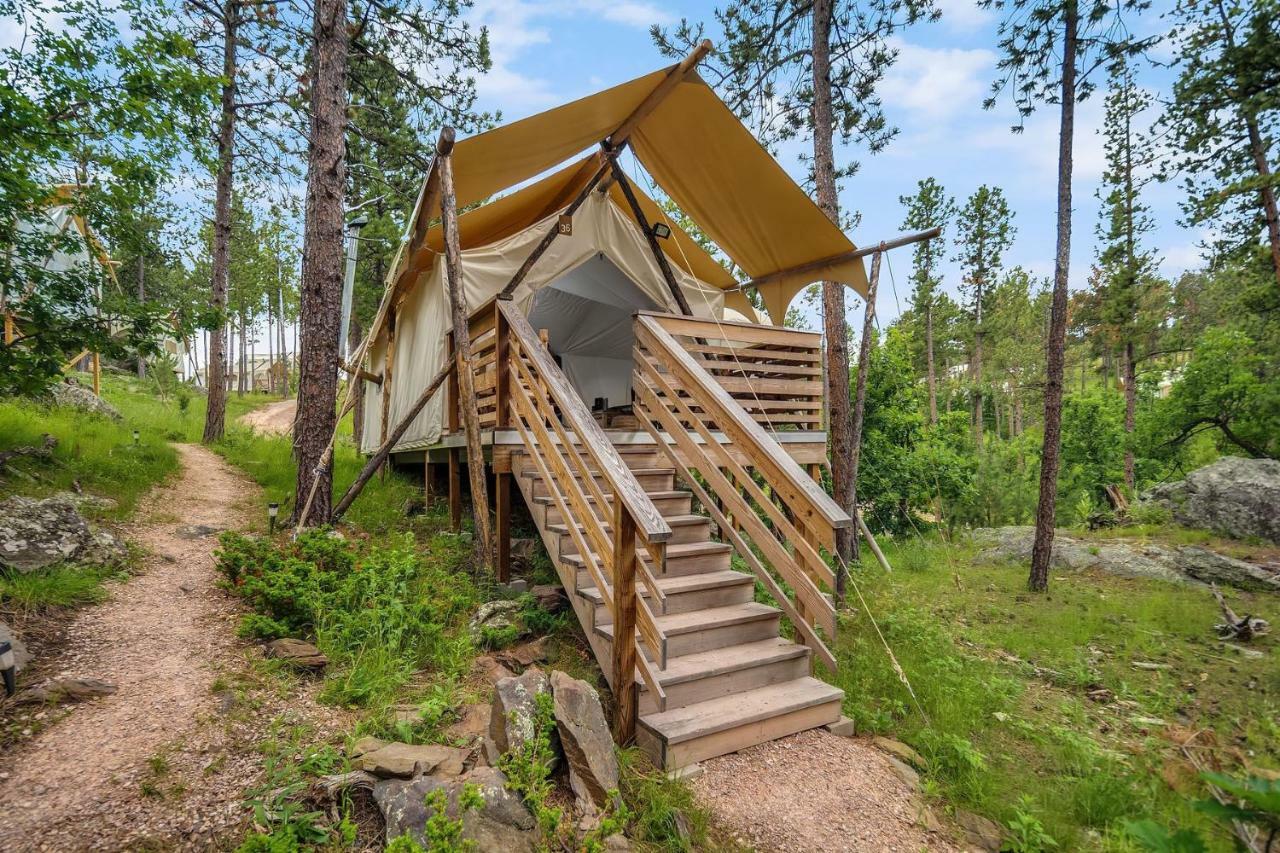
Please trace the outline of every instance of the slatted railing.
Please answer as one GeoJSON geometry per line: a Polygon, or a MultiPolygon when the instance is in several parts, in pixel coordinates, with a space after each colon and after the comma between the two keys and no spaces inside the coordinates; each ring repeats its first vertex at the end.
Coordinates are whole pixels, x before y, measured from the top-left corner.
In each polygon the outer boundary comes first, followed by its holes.
{"type": "Polygon", "coordinates": [[[668,640],[657,624],[650,601],[661,609],[665,601],[649,562],[661,569],[672,531],[525,318],[509,301],[499,301],[496,332],[506,336],[506,360],[499,365],[499,375],[506,373],[510,420],[522,437],[526,453],[533,462],[580,555],[587,573],[613,616],[613,687],[621,713],[624,706],[635,709],[634,677],[637,669],[661,709],[666,697],[653,667],[666,668],[668,640]],[[650,655],[637,654],[635,639],[637,631],[650,655]],[[637,581],[649,591],[649,600],[637,593],[637,581]]]}
{"type": "MultiPolygon", "coordinates": [[[[685,485],[694,493],[725,536],[774,598],[821,662],[834,671],[836,662],[827,644],[835,635],[835,610],[825,590],[834,589],[834,575],[821,552],[834,553],[836,529],[851,526],[853,522],[759,424],[760,414],[748,412],[742,397],[756,398],[755,382],[767,378],[773,367],[763,361],[768,350],[753,345],[756,366],[738,377],[743,385],[728,384],[724,367],[708,367],[705,359],[725,336],[725,325],[684,317],[641,313],[636,317],[633,383],[635,413],[640,423],[672,461],[685,485]]],[[[779,352],[792,353],[800,347],[789,345],[779,352]]]]}

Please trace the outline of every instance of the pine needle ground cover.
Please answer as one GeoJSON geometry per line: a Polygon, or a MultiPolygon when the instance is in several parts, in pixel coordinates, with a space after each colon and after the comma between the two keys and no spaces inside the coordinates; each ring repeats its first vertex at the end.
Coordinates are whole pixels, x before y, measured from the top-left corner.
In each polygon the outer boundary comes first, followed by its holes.
{"type": "MultiPolygon", "coordinates": [[[[1034,819],[1060,849],[1136,850],[1125,823],[1148,818],[1165,827],[1198,829],[1214,851],[1234,849],[1228,829],[1191,805],[1208,794],[1191,759],[1180,745],[1192,734],[1195,759],[1238,776],[1280,770],[1280,672],[1274,636],[1260,638],[1245,652],[1217,641],[1213,628],[1221,616],[1207,588],[1054,571],[1047,596],[1027,594],[1025,565],[983,563],[968,546],[916,540],[885,546],[895,574],[861,569],[855,578],[868,607],[914,688],[914,699],[895,672],[882,642],[855,594],[841,624],[837,652],[841,671],[830,679],[846,691],[845,710],[863,734],[882,734],[907,742],[925,758],[925,792],[938,797],[938,808],[962,807],[993,818],[1011,830],[1034,819]]],[[[1278,622],[1280,603],[1274,596],[1230,590],[1226,593],[1234,609],[1278,622]]],[[[1043,839],[1027,849],[1047,849],[1043,839]]]]}

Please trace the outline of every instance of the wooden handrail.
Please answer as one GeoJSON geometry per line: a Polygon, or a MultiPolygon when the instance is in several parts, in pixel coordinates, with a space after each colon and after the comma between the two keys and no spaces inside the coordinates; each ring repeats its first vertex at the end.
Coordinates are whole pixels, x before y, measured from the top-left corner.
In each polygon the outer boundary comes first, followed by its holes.
{"type": "MultiPolygon", "coordinates": [[[[753,460],[775,489],[786,490],[790,502],[799,503],[791,509],[811,529],[821,534],[824,545],[834,546],[834,530],[853,526],[853,520],[800,467],[684,349],[654,316],[641,314],[635,320],[637,336],[660,350],[667,359],[667,365],[689,391],[696,388],[700,405],[714,409],[713,419],[731,440],[750,449],[753,460]]],[[[700,334],[715,338],[716,324],[704,322],[700,334]]],[[[679,317],[681,323],[697,322],[679,317]]]]}
{"type": "Polygon", "coordinates": [[[542,377],[554,403],[560,410],[568,427],[578,438],[613,491],[616,501],[627,509],[635,523],[637,534],[646,542],[666,542],[672,537],[672,530],[621,458],[578,394],[568,383],[550,355],[542,346],[536,333],[523,314],[515,309],[512,302],[503,300],[498,307],[508,323],[510,332],[520,343],[523,351],[542,377]]]}

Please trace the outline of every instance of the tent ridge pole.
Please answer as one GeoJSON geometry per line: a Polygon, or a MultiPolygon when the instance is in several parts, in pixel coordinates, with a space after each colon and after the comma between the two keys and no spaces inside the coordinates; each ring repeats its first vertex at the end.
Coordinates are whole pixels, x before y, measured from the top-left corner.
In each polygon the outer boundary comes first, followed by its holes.
{"type": "Polygon", "coordinates": [[[615,159],[612,163],[613,177],[627,200],[630,209],[652,252],[675,302],[684,315],[692,316],[691,308],[673,273],[668,259],[659,244],[651,226],[647,221],[632,187],[620,166],[615,159]]]}

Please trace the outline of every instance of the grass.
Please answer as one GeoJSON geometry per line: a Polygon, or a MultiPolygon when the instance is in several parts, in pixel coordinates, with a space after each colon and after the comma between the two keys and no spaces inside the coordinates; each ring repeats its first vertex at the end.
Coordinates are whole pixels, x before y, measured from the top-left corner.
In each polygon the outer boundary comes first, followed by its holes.
{"type": "MultiPolygon", "coordinates": [[[[863,732],[885,733],[911,744],[928,760],[927,791],[1010,826],[1026,818],[1036,818],[1063,849],[1129,850],[1120,821],[1151,817],[1165,825],[1201,828],[1215,850],[1231,850],[1230,835],[1190,807],[1190,798],[1201,795],[1193,771],[1168,735],[1205,729],[1220,748],[1214,754],[1229,769],[1280,767],[1280,667],[1275,663],[1274,640],[1254,643],[1267,654],[1255,660],[1217,642],[1212,627],[1220,615],[1207,589],[1099,575],[1054,573],[1047,596],[1027,594],[1025,566],[980,563],[968,547],[918,540],[885,544],[895,574],[866,569],[854,578],[915,691],[915,700],[899,679],[855,594],[851,611],[842,616],[837,650],[841,671],[831,679],[846,691],[845,710],[863,732]],[[1133,661],[1160,664],[1168,669],[1135,670],[1133,661]]],[[[1228,591],[1235,609],[1276,620],[1280,610],[1274,597],[1228,591]]]]}
{"type": "Polygon", "coordinates": [[[121,570],[63,565],[27,574],[13,573],[0,573],[0,604],[8,610],[29,614],[48,608],[70,608],[100,602],[106,597],[103,581],[121,576],[121,570]]]}

